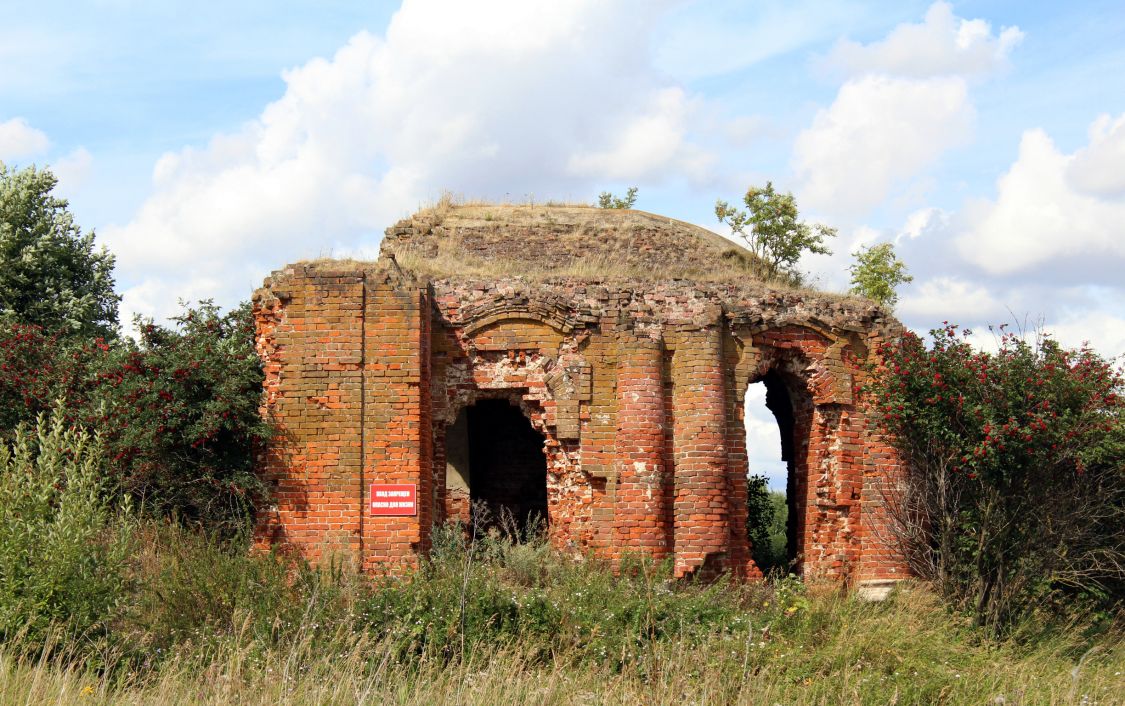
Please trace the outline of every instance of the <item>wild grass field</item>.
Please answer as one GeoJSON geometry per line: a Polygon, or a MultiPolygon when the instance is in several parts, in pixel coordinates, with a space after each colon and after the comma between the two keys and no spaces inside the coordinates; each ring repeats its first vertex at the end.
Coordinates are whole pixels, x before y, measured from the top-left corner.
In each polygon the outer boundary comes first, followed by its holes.
{"type": "Polygon", "coordinates": [[[354,704],[717,704],[1120,703],[1125,692],[1125,650],[1120,625],[1083,623],[1047,629],[1031,620],[1005,641],[991,641],[920,586],[904,587],[882,603],[866,603],[829,586],[808,585],[786,578],[762,584],[672,583],[664,567],[638,561],[616,575],[598,561],[575,562],[538,541],[520,544],[493,536],[469,546],[456,531],[443,532],[430,560],[410,577],[370,581],[341,566],[296,569],[277,556],[252,556],[241,543],[221,543],[170,525],[143,524],[132,529],[128,578],[110,621],[79,636],[62,624],[39,646],[11,637],[0,652],[0,704],[354,704]]]}

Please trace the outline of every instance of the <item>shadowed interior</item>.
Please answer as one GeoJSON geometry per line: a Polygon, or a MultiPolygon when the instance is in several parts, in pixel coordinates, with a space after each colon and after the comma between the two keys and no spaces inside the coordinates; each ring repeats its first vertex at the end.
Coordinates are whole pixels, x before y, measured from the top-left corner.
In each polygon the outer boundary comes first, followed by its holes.
{"type": "Polygon", "coordinates": [[[487,527],[494,526],[517,530],[521,538],[526,536],[528,528],[538,524],[545,525],[547,518],[546,458],[544,452],[544,437],[534,429],[518,407],[512,405],[506,400],[481,400],[467,410],[469,450],[470,494],[474,508],[488,507],[486,516],[482,516],[474,509],[474,520],[487,527]],[[505,518],[510,517],[515,527],[507,527],[505,518]]]}

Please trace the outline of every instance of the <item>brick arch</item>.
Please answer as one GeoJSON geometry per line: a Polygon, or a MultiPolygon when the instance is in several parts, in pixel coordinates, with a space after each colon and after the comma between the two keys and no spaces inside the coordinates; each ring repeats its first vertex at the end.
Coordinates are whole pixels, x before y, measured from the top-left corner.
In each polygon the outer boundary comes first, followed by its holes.
{"type": "MultiPolygon", "coordinates": [[[[434,447],[435,451],[434,484],[438,491],[438,501],[437,516],[440,521],[459,521],[467,524],[471,518],[470,497],[471,486],[451,482],[451,475],[460,475],[454,461],[449,438],[456,426],[464,423],[464,412],[482,400],[506,400],[514,407],[518,408],[534,430],[543,437],[549,477],[551,469],[565,466],[564,460],[557,457],[564,451],[555,436],[554,431],[547,423],[547,417],[542,400],[529,396],[527,388],[515,387],[500,388],[467,390],[457,398],[442,419],[436,421],[434,429],[434,447]]],[[[548,493],[550,502],[550,485],[548,481],[548,493]]],[[[548,502],[548,513],[552,509],[548,502]]]]}
{"type": "MultiPolygon", "coordinates": [[[[728,352],[728,364],[734,366],[731,417],[737,421],[728,432],[732,488],[743,482],[749,469],[745,445],[744,400],[749,385],[772,375],[783,382],[794,410],[793,461],[789,486],[791,512],[796,512],[789,542],[798,554],[798,572],[811,577],[827,577],[848,580],[859,567],[864,472],[863,443],[866,421],[853,398],[853,381],[858,371],[849,354],[854,344],[850,336],[810,325],[791,324],[783,326],[734,331],[735,350],[728,352]]],[[[745,522],[745,505],[732,514],[732,546],[736,546],[745,522]]],[[[751,575],[757,571],[747,555],[744,560],[751,575]]]]}
{"type": "Polygon", "coordinates": [[[557,547],[580,546],[589,540],[591,482],[581,465],[577,428],[577,392],[586,364],[579,353],[565,352],[574,348],[557,329],[519,315],[491,320],[469,336],[462,330],[450,331],[452,358],[443,364],[440,382],[435,386],[433,439],[434,453],[433,472],[436,510],[440,520],[468,519],[468,504],[465,492],[451,492],[447,485],[446,435],[462,411],[482,399],[507,399],[519,406],[536,431],[544,436],[547,465],[549,537],[557,547]]]}
{"type": "Polygon", "coordinates": [[[482,329],[496,323],[514,320],[525,320],[534,321],[550,327],[563,334],[567,334],[583,326],[583,314],[589,315],[594,312],[584,312],[572,304],[556,301],[541,301],[514,295],[511,299],[504,298],[471,308],[462,313],[461,325],[464,335],[472,336],[482,329]]]}

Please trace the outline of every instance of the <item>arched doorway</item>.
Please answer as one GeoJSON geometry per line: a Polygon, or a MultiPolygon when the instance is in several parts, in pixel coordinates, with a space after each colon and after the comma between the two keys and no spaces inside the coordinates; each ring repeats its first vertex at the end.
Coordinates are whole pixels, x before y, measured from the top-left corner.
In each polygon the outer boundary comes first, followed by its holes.
{"type": "Polygon", "coordinates": [[[548,519],[547,486],[547,467],[543,435],[536,431],[521,409],[506,399],[482,399],[467,408],[451,430],[462,434],[460,446],[461,463],[467,472],[462,472],[463,480],[468,487],[473,521],[479,523],[478,530],[496,527],[513,535],[518,539],[525,539],[531,529],[545,529],[548,519]]]}
{"type": "Polygon", "coordinates": [[[749,503],[750,517],[747,528],[751,536],[755,561],[764,572],[800,572],[803,555],[805,472],[807,464],[802,456],[807,450],[807,415],[811,408],[811,400],[807,392],[789,385],[782,374],[771,370],[751,383],[746,393],[745,404],[746,441],[749,469],[749,503]]]}

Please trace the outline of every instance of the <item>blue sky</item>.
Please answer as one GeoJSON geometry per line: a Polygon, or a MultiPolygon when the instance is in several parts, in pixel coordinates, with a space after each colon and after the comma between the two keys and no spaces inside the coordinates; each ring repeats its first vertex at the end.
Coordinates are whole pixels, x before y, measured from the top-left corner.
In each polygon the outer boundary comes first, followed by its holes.
{"type": "Polygon", "coordinates": [[[447,190],[470,197],[591,200],[602,190],[640,189],[639,207],[721,230],[711,213],[716,197],[736,201],[749,185],[771,180],[794,193],[807,217],[840,228],[833,255],[803,262],[825,289],[844,290],[851,251],[862,245],[891,239],[917,279],[902,291],[898,315],[923,332],[946,318],[976,328],[986,344],[988,323],[1041,323],[1069,345],[1087,341],[1109,356],[1125,347],[1125,64],[1125,8],[1118,2],[736,2],[729,0],[450,0],[194,3],[124,0],[19,3],[4,0],[0,30],[0,159],[11,165],[51,164],[78,220],[116,253],[124,314],[168,315],[181,299],[213,298],[225,305],[245,299],[267,272],[297,258],[375,254],[383,228],[447,190]]]}

